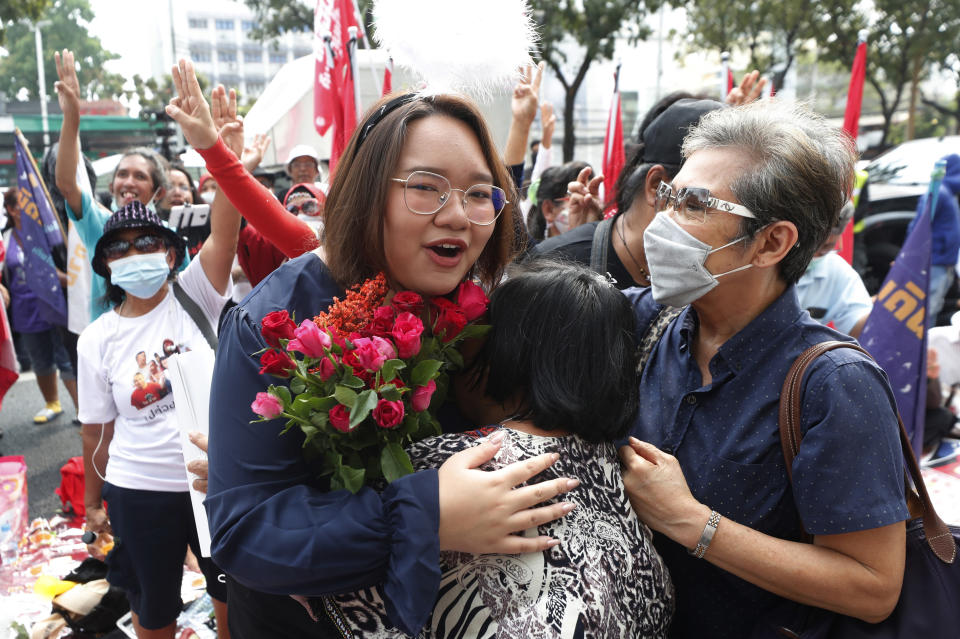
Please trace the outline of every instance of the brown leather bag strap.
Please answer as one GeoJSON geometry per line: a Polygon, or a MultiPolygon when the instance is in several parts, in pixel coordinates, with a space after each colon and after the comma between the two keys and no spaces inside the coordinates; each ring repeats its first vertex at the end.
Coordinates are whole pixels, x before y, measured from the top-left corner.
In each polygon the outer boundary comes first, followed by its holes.
{"type": "MultiPolygon", "coordinates": [[[[817,344],[807,349],[793,363],[783,384],[779,409],[779,425],[781,441],[788,477],[792,485],[792,464],[799,450],[802,437],[801,411],[802,407],[802,385],[810,364],[823,353],[839,348],[850,348],[859,351],[871,359],[870,354],[856,343],[840,341],[830,341],[817,344]]],[[[918,464],[902,421],[898,412],[900,438],[905,466],[905,480],[912,479],[916,492],[908,490],[908,501],[912,494],[919,502],[927,544],[938,558],[945,563],[953,563],[956,556],[956,546],[950,530],[936,512],[928,493],[918,464]]]]}

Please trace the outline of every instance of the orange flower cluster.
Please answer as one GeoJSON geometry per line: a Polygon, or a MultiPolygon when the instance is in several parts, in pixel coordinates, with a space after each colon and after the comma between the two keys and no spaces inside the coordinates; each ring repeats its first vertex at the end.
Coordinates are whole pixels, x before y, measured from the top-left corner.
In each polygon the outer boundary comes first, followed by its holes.
{"type": "Polygon", "coordinates": [[[347,336],[351,333],[360,331],[372,320],[376,309],[381,306],[388,292],[388,287],[385,274],[381,272],[376,276],[352,287],[347,293],[343,301],[336,297],[326,313],[322,313],[316,316],[313,321],[321,328],[334,328],[341,335],[347,336]]]}

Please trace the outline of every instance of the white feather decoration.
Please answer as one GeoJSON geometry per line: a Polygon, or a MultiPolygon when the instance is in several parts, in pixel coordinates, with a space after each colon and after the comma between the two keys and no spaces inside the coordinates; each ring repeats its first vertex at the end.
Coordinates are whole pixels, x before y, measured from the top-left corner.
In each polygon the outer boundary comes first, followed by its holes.
{"type": "Polygon", "coordinates": [[[464,93],[482,101],[503,90],[509,91],[520,76],[518,70],[532,63],[531,53],[538,38],[526,0],[376,0],[374,7],[374,37],[380,46],[389,50],[396,63],[411,70],[426,82],[423,94],[464,93]]]}

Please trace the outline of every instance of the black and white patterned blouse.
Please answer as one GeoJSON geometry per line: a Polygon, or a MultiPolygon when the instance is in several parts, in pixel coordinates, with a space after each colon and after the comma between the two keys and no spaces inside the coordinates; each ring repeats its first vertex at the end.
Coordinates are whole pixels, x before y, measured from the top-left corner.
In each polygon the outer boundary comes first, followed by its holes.
{"type": "MultiPolygon", "coordinates": [[[[526,536],[546,535],[561,540],[561,544],[544,552],[515,555],[477,555],[445,551],[440,554],[441,581],[436,608],[421,633],[421,638],[491,638],[516,639],[665,637],[674,611],[674,591],[668,572],[652,543],[650,530],[636,518],[624,490],[618,457],[612,443],[592,444],[575,436],[543,437],[505,428],[507,437],[495,458],[484,466],[487,471],[547,452],[559,452],[559,460],[530,483],[562,477],[579,477],[580,487],[555,499],[571,501],[577,505],[566,517],[524,532],[526,536]]],[[[333,597],[355,637],[405,637],[388,624],[377,588],[333,597]]],[[[451,455],[479,443],[479,437],[491,430],[472,433],[445,434],[413,444],[407,449],[416,469],[437,468],[451,455]]]]}

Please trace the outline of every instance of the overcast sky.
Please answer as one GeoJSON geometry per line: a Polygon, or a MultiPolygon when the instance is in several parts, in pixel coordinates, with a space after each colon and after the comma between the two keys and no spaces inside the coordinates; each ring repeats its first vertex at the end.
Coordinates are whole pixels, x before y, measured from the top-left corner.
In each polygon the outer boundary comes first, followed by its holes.
{"type": "Polygon", "coordinates": [[[153,30],[154,20],[158,19],[160,9],[165,9],[167,2],[145,3],[136,3],[136,10],[132,10],[133,3],[128,0],[89,0],[95,16],[90,28],[91,35],[99,38],[104,48],[122,57],[106,64],[109,70],[130,79],[135,74],[150,76],[151,57],[152,53],[144,44],[141,30],[153,30]]]}

